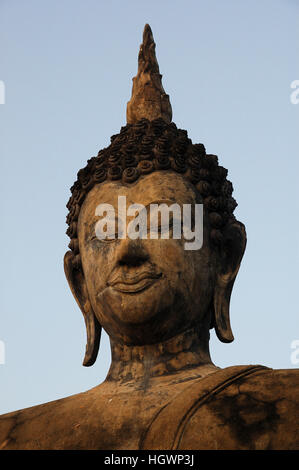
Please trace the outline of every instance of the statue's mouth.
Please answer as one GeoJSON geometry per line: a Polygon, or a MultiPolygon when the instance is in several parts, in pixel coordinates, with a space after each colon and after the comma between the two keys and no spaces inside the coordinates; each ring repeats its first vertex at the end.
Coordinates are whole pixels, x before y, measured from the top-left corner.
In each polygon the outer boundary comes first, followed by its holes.
{"type": "Polygon", "coordinates": [[[110,281],[108,281],[108,285],[114,289],[120,292],[129,293],[136,293],[146,289],[156,282],[161,277],[161,273],[157,273],[147,271],[134,275],[127,275],[125,276],[121,274],[115,277],[110,281]]]}

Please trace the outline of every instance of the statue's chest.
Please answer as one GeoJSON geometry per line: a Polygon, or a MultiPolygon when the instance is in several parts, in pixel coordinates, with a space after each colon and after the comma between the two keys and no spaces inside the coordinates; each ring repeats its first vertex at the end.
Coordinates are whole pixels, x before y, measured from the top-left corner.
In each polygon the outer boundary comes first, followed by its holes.
{"type": "Polygon", "coordinates": [[[146,394],[134,392],[130,395],[124,394],[118,394],[104,398],[101,404],[101,412],[97,414],[97,418],[100,419],[100,423],[94,423],[96,431],[93,435],[98,435],[98,439],[94,443],[94,447],[98,449],[137,449],[141,447],[143,440],[151,422],[168,400],[167,394],[146,394]]]}

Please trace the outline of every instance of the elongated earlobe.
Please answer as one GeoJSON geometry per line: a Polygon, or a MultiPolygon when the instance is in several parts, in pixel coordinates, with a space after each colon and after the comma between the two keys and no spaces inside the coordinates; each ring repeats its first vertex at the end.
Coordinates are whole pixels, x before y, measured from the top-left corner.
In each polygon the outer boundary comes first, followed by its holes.
{"type": "Polygon", "coordinates": [[[67,251],[64,257],[64,269],[67,280],[76,301],[79,306],[84,317],[86,327],[87,337],[85,356],[83,362],[84,367],[93,365],[97,357],[99,348],[101,333],[101,326],[96,318],[90,303],[86,286],[86,284],[82,268],[74,263],[74,256],[73,252],[67,251]]]}
{"type": "Polygon", "coordinates": [[[215,329],[218,339],[223,342],[228,343],[232,342],[234,339],[230,323],[230,312],[229,314],[230,297],[232,289],[232,285],[230,286],[225,286],[221,287],[217,285],[215,289],[214,300],[214,307],[215,325],[215,329]]]}
{"type": "Polygon", "coordinates": [[[216,334],[220,341],[227,343],[232,342],[234,339],[230,323],[230,311],[229,313],[231,295],[236,276],[238,272],[245,249],[246,245],[246,234],[244,225],[236,221],[228,226],[224,233],[224,237],[221,249],[220,263],[220,267],[216,281],[213,304],[214,310],[214,323],[216,334]]]}

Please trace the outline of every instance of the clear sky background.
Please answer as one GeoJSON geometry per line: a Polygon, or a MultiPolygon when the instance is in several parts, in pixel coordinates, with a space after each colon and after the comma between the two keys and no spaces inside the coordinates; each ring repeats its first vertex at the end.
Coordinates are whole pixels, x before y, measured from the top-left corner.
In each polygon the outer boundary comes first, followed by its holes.
{"type": "Polygon", "coordinates": [[[298,54],[299,38],[299,0],[293,0],[126,0],[26,0],[0,0],[0,78],[6,85],[6,104],[0,105],[1,205],[0,339],[5,343],[6,361],[0,368],[0,414],[85,391],[103,381],[111,361],[108,338],[103,334],[98,360],[91,369],[81,366],[85,349],[85,327],[83,318],[69,290],[63,271],[63,257],[69,241],[65,233],[66,203],[78,170],[85,166],[87,159],[109,144],[111,135],[116,134],[125,123],[126,104],[131,95],[132,78],[137,72],[137,56],[145,22],[152,26],[164,88],[170,95],[174,120],[179,128],[187,129],[194,143],[203,142],[208,152],[217,154],[222,165],[228,169],[238,204],[236,215],[247,227],[248,245],[234,289],[231,304],[231,320],[235,341],[229,345],[220,343],[211,333],[211,353],[213,361],[221,367],[237,364],[263,364],[277,369],[299,367],[290,361],[292,340],[299,339],[298,302],[299,168],[298,159],[299,141],[298,136],[299,106],[290,103],[291,82],[299,78],[298,54]]]}

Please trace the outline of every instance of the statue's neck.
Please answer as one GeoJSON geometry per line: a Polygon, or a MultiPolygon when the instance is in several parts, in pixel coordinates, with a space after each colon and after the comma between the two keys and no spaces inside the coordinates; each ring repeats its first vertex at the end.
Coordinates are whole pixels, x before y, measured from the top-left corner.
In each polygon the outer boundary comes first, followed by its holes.
{"type": "Polygon", "coordinates": [[[153,377],[172,375],[188,370],[201,368],[210,370],[215,367],[211,361],[209,350],[209,332],[205,332],[204,337],[200,337],[197,329],[190,329],[164,342],[148,345],[136,346],[121,344],[110,338],[111,345],[112,361],[106,380],[115,381],[122,383],[129,382],[137,382],[148,383],[149,379],[153,377]]]}

